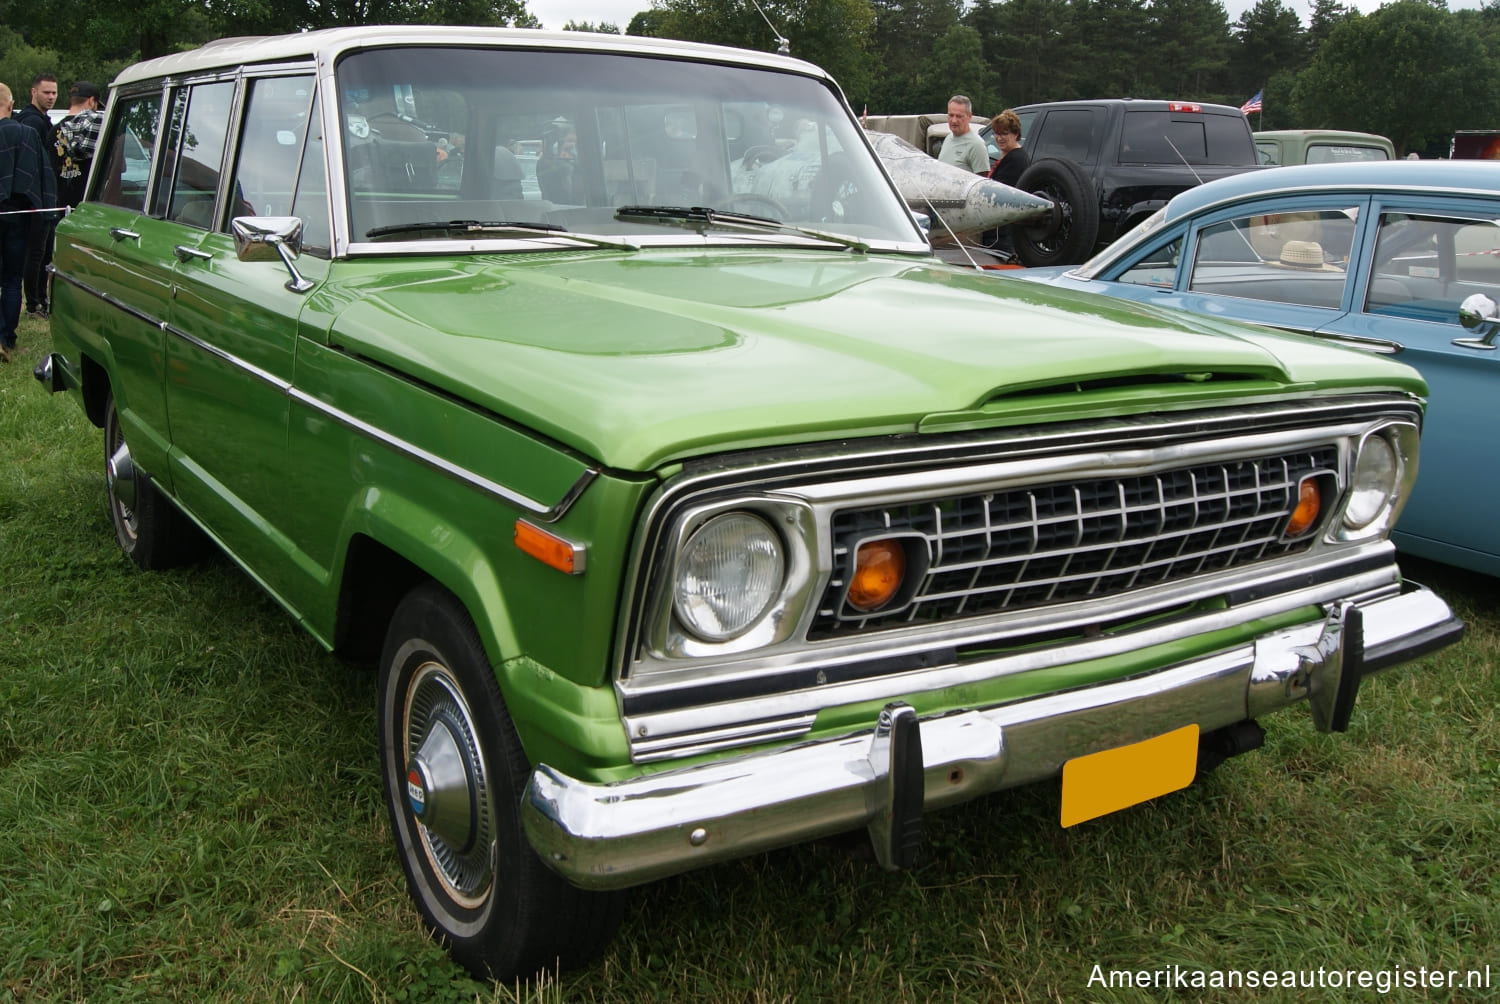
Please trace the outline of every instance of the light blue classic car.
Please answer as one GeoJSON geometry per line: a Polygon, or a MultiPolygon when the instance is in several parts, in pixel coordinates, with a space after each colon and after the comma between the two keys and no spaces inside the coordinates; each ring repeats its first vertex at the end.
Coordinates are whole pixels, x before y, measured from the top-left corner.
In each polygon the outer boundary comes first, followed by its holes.
{"type": "Polygon", "coordinates": [[[1393,538],[1408,553],[1500,576],[1500,463],[1495,458],[1494,431],[1500,394],[1500,346],[1492,301],[1500,300],[1500,162],[1400,161],[1285,167],[1211,182],[1179,195],[1147,221],[1080,267],[1013,271],[1004,277],[1083,289],[1141,302],[1296,331],[1394,356],[1418,368],[1430,385],[1420,477],[1393,538]],[[1460,322],[1460,306],[1477,293],[1490,299],[1472,301],[1467,324],[1460,322]]]}

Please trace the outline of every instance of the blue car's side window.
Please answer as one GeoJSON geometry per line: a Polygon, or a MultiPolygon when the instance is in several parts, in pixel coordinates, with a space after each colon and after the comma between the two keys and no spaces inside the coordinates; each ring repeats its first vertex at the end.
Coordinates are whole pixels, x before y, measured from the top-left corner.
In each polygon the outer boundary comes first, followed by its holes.
{"type": "Polygon", "coordinates": [[[1365,301],[1365,312],[1445,323],[1457,324],[1458,306],[1465,297],[1476,292],[1500,299],[1500,223],[1490,218],[1426,215],[1386,212],[1380,218],[1373,269],[1365,301]]]}
{"type": "Polygon", "coordinates": [[[1138,285],[1144,285],[1169,289],[1174,288],[1177,270],[1180,265],[1183,239],[1179,237],[1143,255],[1129,266],[1116,277],[1117,281],[1138,285]]]}
{"type": "Polygon", "coordinates": [[[1356,229],[1357,207],[1252,215],[1228,220],[1203,228],[1197,242],[1188,288],[1196,292],[1327,308],[1341,307],[1348,276],[1347,269],[1356,229]]]}

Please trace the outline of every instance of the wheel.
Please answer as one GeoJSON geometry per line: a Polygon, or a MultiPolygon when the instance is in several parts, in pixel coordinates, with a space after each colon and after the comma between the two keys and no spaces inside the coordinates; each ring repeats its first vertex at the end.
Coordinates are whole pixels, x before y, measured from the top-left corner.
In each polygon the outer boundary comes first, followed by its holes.
{"type": "Polygon", "coordinates": [[[1098,198],[1092,183],[1080,167],[1070,160],[1047,158],[1032,163],[1018,180],[1016,187],[1054,202],[1052,212],[1036,221],[1013,226],[1013,238],[1016,251],[1023,264],[1033,267],[1082,263],[1091,256],[1098,236],[1099,220],[1098,198]]]}
{"type": "Polygon", "coordinates": [[[769,197],[751,193],[737,193],[730,196],[725,207],[726,211],[775,220],[779,222],[785,220],[788,214],[786,208],[778,201],[769,197]]]}
{"type": "Polygon", "coordinates": [[[112,393],[106,400],[106,413],[104,458],[108,505],[117,540],[122,550],[141,568],[147,570],[169,568],[192,561],[202,552],[204,539],[199,529],[162,495],[146,474],[135,466],[124,438],[112,393]]]}
{"type": "Polygon", "coordinates": [[[522,830],[519,805],[531,769],[473,624],[455,597],[430,582],[404,597],[392,617],[381,659],[379,732],[386,803],[408,888],[427,927],[445,944],[453,958],[478,978],[505,981],[532,976],[542,969],[577,966],[598,953],[610,939],[623,911],[623,894],[578,891],[550,870],[533,851],[522,830]]]}

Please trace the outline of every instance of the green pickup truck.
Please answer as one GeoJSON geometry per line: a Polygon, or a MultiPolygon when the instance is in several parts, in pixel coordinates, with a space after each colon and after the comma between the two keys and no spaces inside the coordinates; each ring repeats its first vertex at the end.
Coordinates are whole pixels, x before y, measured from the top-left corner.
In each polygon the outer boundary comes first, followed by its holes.
{"type": "Polygon", "coordinates": [[[867,829],[881,865],[910,864],[926,812],[1018,784],[1060,785],[1065,826],[1181,788],[1224,756],[1257,747],[1262,715],[1301,705],[1325,731],[1347,725],[1362,677],[1455,641],[1463,628],[1440,598],[1402,577],[1388,536],[1416,476],[1425,384],[1397,362],[1304,339],[954,268],[935,259],[834,83],[813,65],[773,55],[662,40],[574,33],[400,26],[228,40],[130,67],[116,79],[86,201],[58,227],[52,353],[35,372],[103,429],[102,469],[118,544],[144,569],[189,560],[207,542],[223,550],[323,645],[370,665],[391,834],[422,919],[473,972],[505,979],[589,959],[615,932],[625,887],[826,834],[867,829]]]}
{"type": "Polygon", "coordinates": [[[1395,159],[1395,149],[1390,139],[1379,135],[1353,131],[1304,129],[1263,131],[1252,133],[1259,163],[1269,166],[1324,163],[1341,163],[1377,160],[1386,161],[1395,159]]]}

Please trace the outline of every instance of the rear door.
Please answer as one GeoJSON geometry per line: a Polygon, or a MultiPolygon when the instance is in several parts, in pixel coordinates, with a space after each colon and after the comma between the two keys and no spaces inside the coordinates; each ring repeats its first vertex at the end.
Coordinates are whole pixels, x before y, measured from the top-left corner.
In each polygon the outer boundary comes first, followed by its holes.
{"type": "Polygon", "coordinates": [[[115,405],[137,466],[166,483],[169,436],[164,393],[164,322],[171,302],[172,238],[149,213],[151,187],[159,172],[159,133],[163,131],[163,94],[159,84],[115,97],[109,129],[102,142],[89,193],[58,233],[55,295],[68,303],[57,313],[75,326],[68,332],[111,373],[115,405]]]}

